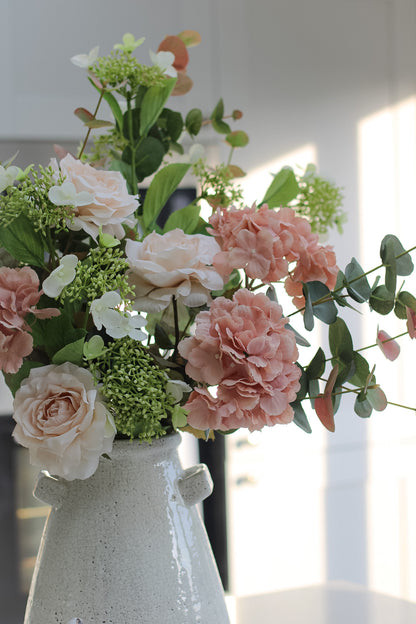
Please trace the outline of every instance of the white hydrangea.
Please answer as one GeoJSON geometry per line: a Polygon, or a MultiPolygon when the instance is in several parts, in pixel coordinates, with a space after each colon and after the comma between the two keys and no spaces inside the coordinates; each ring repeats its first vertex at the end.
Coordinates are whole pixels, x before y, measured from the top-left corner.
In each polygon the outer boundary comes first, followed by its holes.
{"type": "Polygon", "coordinates": [[[77,255],[72,254],[63,256],[58,267],[45,279],[42,285],[43,291],[48,297],[55,298],[59,296],[65,286],[69,284],[74,280],[76,273],[76,268],[78,261],[77,255]]]}
{"type": "Polygon", "coordinates": [[[127,336],[135,340],[141,341],[147,338],[146,334],[139,329],[145,326],[147,321],[143,317],[138,314],[133,315],[120,309],[122,303],[120,295],[113,290],[103,294],[100,298],[93,301],[90,308],[95,327],[100,330],[104,327],[108,335],[114,339],[118,339],[127,336]]]}

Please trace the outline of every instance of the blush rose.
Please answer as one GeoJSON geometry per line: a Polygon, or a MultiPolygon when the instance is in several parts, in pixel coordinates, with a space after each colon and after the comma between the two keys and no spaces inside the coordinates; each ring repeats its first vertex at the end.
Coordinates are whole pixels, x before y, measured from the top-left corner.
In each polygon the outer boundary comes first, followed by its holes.
{"type": "Polygon", "coordinates": [[[52,475],[60,476],[68,480],[88,478],[96,471],[101,454],[110,452],[116,431],[114,423],[105,405],[100,399],[91,373],[87,370],[67,362],[58,366],[50,365],[31,369],[29,377],[24,380],[16,393],[14,401],[14,417],[16,424],[13,435],[17,442],[29,449],[31,464],[47,469],[52,475]]]}
{"type": "Polygon", "coordinates": [[[60,160],[59,167],[55,159],[51,160],[51,165],[56,171],[61,170],[62,175],[74,185],[77,192],[87,192],[93,196],[93,201],[85,205],[74,207],[74,217],[69,229],[78,230],[82,229],[96,240],[101,226],[103,231],[119,239],[123,238],[125,233],[121,224],[134,225],[133,214],[138,206],[137,198],[128,192],[125,180],[120,172],[94,169],[91,165],[81,162],[69,154],[60,160]]]}
{"type": "Polygon", "coordinates": [[[129,265],[128,276],[130,284],[135,290],[133,309],[146,312],[158,312],[168,307],[173,297],[190,307],[199,307],[211,300],[210,291],[223,289],[224,280],[212,266],[213,259],[220,249],[215,239],[204,235],[189,235],[177,228],[162,235],[152,232],[141,242],[126,240],[126,254],[129,265]]]}

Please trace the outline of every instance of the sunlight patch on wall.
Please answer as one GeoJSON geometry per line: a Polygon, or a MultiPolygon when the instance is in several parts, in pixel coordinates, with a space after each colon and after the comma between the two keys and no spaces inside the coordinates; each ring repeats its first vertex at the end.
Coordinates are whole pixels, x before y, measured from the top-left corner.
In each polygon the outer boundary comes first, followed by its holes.
{"type": "MultiPolygon", "coordinates": [[[[367,510],[368,578],[372,589],[412,600],[416,599],[414,584],[416,577],[416,553],[410,547],[416,543],[416,528],[413,521],[416,503],[414,493],[409,486],[412,475],[416,474],[416,429],[414,412],[389,405],[386,411],[373,414],[368,425],[368,467],[367,510]]],[[[395,234],[406,249],[415,245],[416,216],[416,97],[411,97],[362,120],[358,127],[360,226],[360,258],[363,268],[367,270],[380,264],[379,248],[382,238],[387,234],[395,234]]],[[[414,364],[415,344],[405,336],[399,342],[402,352],[400,358],[394,364],[382,358],[380,352],[366,351],[370,365],[377,360],[376,378],[391,402],[414,406],[414,364]]],[[[374,313],[363,318],[363,337],[366,344],[375,342],[377,323],[391,335],[395,336],[406,329],[404,323],[392,315],[387,318],[374,313]]],[[[415,277],[403,278],[398,276],[397,289],[406,278],[404,289],[415,293],[415,277]]],[[[384,283],[384,269],[369,276],[371,286],[377,274],[381,276],[380,283],[384,283]]]]}

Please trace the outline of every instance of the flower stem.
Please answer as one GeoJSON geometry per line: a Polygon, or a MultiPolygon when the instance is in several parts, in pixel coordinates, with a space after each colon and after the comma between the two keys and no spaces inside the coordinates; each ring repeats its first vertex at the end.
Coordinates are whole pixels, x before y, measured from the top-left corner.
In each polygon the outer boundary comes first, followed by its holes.
{"type": "MultiPolygon", "coordinates": [[[[93,119],[95,119],[102,101],[105,91],[105,87],[103,87],[100,92],[100,94],[95,110],[93,114],[93,119]]],[[[80,151],[78,155],[78,159],[81,159],[81,157],[85,149],[91,132],[91,128],[88,128],[88,130],[80,151]]]]}

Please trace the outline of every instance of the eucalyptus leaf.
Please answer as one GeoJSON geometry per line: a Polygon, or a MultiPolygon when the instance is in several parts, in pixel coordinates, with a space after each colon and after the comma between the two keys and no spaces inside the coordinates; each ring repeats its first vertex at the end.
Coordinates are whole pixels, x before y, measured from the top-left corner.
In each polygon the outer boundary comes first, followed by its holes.
{"type": "Polygon", "coordinates": [[[199,132],[201,128],[203,119],[203,115],[201,109],[194,108],[189,111],[185,119],[185,125],[186,129],[191,136],[196,136],[199,132]]]}
{"type": "Polygon", "coordinates": [[[291,325],[287,323],[285,327],[293,332],[295,336],[296,343],[300,346],[309,347],[311,346],[309,341],[296,331],[291,325]]]}
{"type": "Polygon", "coordinates": [[[305,300],[305,306],[303,318],[304,326],[307,331],[312,331],[314,327],[314,317],[311,297],[309,292],[309,288],[307,283],[303,283],[303,293],[305,300]]]}
{"type": "Polygon", "coordinates": [[[381,243],[380,250],[380,255],[382,260],[385,265],[390,263],[394,256],[397,274],[401,276],[408,276],[413,272],[414,266],[410,255],[404,248],[398,238],[394,235],[389,234],[384,237],[381,243]]]}
{"type": "Polygon", "coordinates": [[[354,405],[354,410],[357,415],[362,418],[367,418],[371,416],[372,411],[372,407],[365,396],[363,392],[362,392],[356,397],[354,405]]]}
{"type": "Polygon", "coordinates": [[[228,134],[225,138],[226,142],[233,148],[240,147],[244,147],[248,144],[249,138],[247,134],[241,130],[237,130],[239,131],[234,131],[228,134]]]}
{"type": "Polygon", "coordinates": [[[294,415],[293,422],[302,430],[307,433],[311,433],[312,429],[309,422],[305,412],[300,402],[296,401],[290,404],[293,409],[294,415]]]}
{"type": "Polygon", "coordinates": [[[320,388],[319,381],[318,379],[309,379],[308,388],[308,393],[309,395],[312,408],[314,408],[315,400],[315,398],[319,396],[320,392],[320,388]]]}
{"type": "Polygon", "coordinates": [[[325,369],[326,361],[325,354],[322,348],[320,346],[309,364],[306,368],[306,374],[309,379],[319,379],[323,374],[325,369]]]}
{"type": "Polygon", "coordinates": [[[350,296],[356,301],[360,303],[367,302],[371,295],[371,288],[362,268],[354,257],[347,266],[345,270],[344,283],[350,296]]]}
{"type": "Polygon", "coordinates": [[[370,374],[370,370],[369,365],[366,359],[358,352],[354,350],[353,355],[353,360],[355,364],[355,372],[353,376],[349,380],[350,384],[360,387],[365,386],[365,385],[370,374]]]}
{"type": "Polygon", "coordinates": [[[416,298],[410,293],[406,291],[401,291],[398,295],[397,299],[398,299],[403,306],[408,307],[414,311],[416,312],[416,298]]]}
{"type": "Polygon", "coordinates": [[[329,344],[332,356],[345,364],[350,364],[353,359],[353,344],[350,332],[344,320],[338,317],[336,321],[329,326],[329,344]]]}
{"type": "Polygon", "coordinates": [[[387,315],[393,310],[394,306],[394,294],[390,291],[389,291],[385,285],[378,285],[373,291],[369,301],[371,308],[377,312],[382,315],[387,315]]]}
{"type": "Polygon", "coordinates": [[[326,285],[319,281],[312,281],[307,283],[309,295],[311,299],[313,312],[314,316],[327,324],[331,324],[335,322],[338,312],[336,307],[332,299],[332,296],[330,291],[326,285]],[[327,297],[329,299],[323,303],[315,304],[315,302],[327,297]]]}

